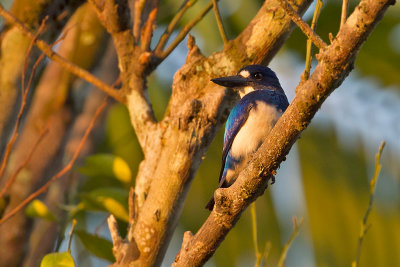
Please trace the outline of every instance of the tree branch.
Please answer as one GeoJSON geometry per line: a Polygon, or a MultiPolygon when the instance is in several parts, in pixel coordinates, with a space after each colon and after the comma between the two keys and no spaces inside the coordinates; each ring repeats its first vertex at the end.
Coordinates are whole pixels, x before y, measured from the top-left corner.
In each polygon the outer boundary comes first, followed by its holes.
{"type": "MultiPolygon", "coordinates": [[[[312,43],[311,39],[307,39],[306,48],[306,59],[305,68],[303,73],[301,76],[301,81],[303,82],[309,78],[311,68],[312,54],[312,43]]],[[[322,0],[317,0],[316,6],[314,12],[311,25],[311,28],[314,32],[316,27],[317,23],[322,7],[323,3],[322,0]]]]}
{"type": "Polygon", "coordinates": [[[369,201],[368,206],[361,223],[361,228],[359,237],[358,242],[356,257],[353,261],[351,266],[353,267],[357,267],[359,264],[361,254],[362,244],[366,234],[370,226],[368,223],[368,219],[371,211],[372,209],[375,193],[376,187],[381,169],[382,166],[380,161],[383,149],[384,149],[386,142],[384,141],[383,140],[376,155],[375,160],[375,169],[374,174],[370,182],[369,199],[369,201]]]}
{"type": "Polygon", "coordinates": [[[165,59],[177,46],[186,36],[191,29],[204,17],[213,6],[213,2],[210,2],[200,13],[198,16],[193,19],[187,24],[185,26],[178,35],[175,39],[169,46],[169,47],[164,50],[160,55],[160,59],[165,59]]]}
{"type": "Polygon", "coordinates": [[[91,131],[94,126],[96,121],[106,106],[108,97],[105,98],[101,105],[97,109],[80,142],[71,159],[65,167],[52,177],[41,187],[30,195],[23,201],[17,206],[13,209],[5,214],[0,220],[0,225],[4,223],[18,212],[30,202],[41,194],[47,191],[51,184],[65,175],[72,168],[82,149],[91,132],[91,131]]]}
{"type": "Polygon", "coordinates": [[[327,45],[310,27],[296,12],[289,3],[285,0],[280,0],[281,4],[281,5],[285,11],[299,27],[308,38],[320,49],[324,49],[327,45]]]}
{"type": "Polygon", "coordinates": [[[175,260],[175,264],[179,266],[199,266],[205,263],[213,254],[219,245],[238,220],[244,209],[253,201],[262,194],[267,187],[270,176],[279,166],[300,134],[307,126],[324,101],[334,89],[338,87],[352,69],[354,59],[360,47],[374,27],[382,17],[389,5],[394,4],[394,0],[378,1],[362,0],[358,6],[340,30],[332,44],[319,54],[319,63],[312,75],[306,82],[298,86],[295,98],[262,145],[254,155],[248,165],[239,175],[238,179],[231,187],[218,189],[214,195],[216,202],[213,210],[208,218],[199,230],[186,245],[182,247],[175,260]]]}
{"type": "Polygon", "coordinates": [[[136,44],[137,43],[139,42],[140,32],[140,30],[142,22],[142,13],[144,9],[146,1],[147,0],[135,0],[134,9],[134,22],[133,31],[136,44]]]}
{"type": "Polygon", "coordinates": [[[151,10],[149,14],[148,18],[142,30],[141,43],[141,47],[142,51],[149,51],[152,37],[154,29],[155,29],[155,24],[159,6],[159,1],[161,0],[157,0],[155,1],[151,1],[151,10]]]}
{"type": "Polygon", "coordinates": [[[228,41],[228,39],[225,32],[223,25],[221,16],[219,11],[218,6],[217,0],[212,0],[213,4],[213,8],[217,23],[218,28],[224,44],[226,44],[228,41]]]}
{"type": "Polygon", "coordinates": [[[347,17],[348,5],[348,0],[342,0],[342,8],[341,13],[340,28],[343,26],[346,21],[347,17]]]}
{"type": "MultiPolygon", "coordinates": [[[[18,104],[17,104],[19,88],[18,83],[21,77],[26,52],[30,43],[30,39],[23,35],[17,27],[10,25],[6,22],[0,33],[0,51],[0,66],[1,71],[0,76],[0,135],[0,154],[3,153],[4,147],[12,130],[18,111],[18,104]]],[[[36,1],[14,0],[10,9],[13,14],[22,21],[27,27],[33,31],[37,30],[43,17],[47,16],[50,18],[46,26],[46,31],[40,36],[45,40],[51,42],[57,37],[65,24],[77,7],[82,4],[83,0],[66,0],[36,1]]],[[[28,66],[28,73],[32,68],[32,62],[35,62],[39,54],[36,49],[31,54],[28,66]]],[[[38,69],[40,74],[41,67],[45,64],[40,64],[38,69]]],[[[39,75],[35,75],[35,79],[39,75]]]]}
{"type": "Polygon", "coordinates": [[[177,24],[180,20],[187,10],[189,8],[198,0],[185,0],[182,4],[177,13],[176,13],[174,17],[169,24],[167,28],[160,38],[160,39],[154,51],[156,55],[160,55],[171,35],[177,24]]]}
{"type": "MultiPolygon", "coordinates": [[[[87,71],[81,68],[62,57],[58,53],[54,52],[50,46],[45,42],[41,40],[35,40],[35,45],[42,50],[44,54],[61,65],[70,72],[92,84],[112,97],[120,102],[124,102],[124,99],[119,91],[106,84],[97,78],[87,71]]],[[[20,21],[10,13],[4,9],[0,3],[0,14],[6,21],[15,25],[26,35],[33,40],[35,35],[20,21]]]]}

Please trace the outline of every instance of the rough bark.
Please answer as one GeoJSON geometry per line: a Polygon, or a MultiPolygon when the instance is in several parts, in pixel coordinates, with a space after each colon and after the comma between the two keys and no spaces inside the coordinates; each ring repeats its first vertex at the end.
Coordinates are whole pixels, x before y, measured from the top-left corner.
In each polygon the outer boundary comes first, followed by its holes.
{"type": "Polygon", "coordinates": [[[319,53],[318,57],[319,63],[315,70],[308,80],[296,88],[296,96],[282,117],[271,132],[268,138],[253,156],[248,165],[240,174],[236,182],[229,188],[216,190],[214,195],[216,204],[208,219],[194,236],[187,231],[183,239],[182,247],[175,260],[174,266],[201,266],[211,257],[219,245],[238,220],[244,209],[253,201],[264,192],[268,185],[269,179],[279,166],[300,134],[307,126],[324,101],[334,89],[338,87],[353,68],[353,62],[361,45],[375,26],[379,22],[389,5],[394,4],[394,0],[378,1],[362,0],[343,26],[331,44],[319,53]]]}

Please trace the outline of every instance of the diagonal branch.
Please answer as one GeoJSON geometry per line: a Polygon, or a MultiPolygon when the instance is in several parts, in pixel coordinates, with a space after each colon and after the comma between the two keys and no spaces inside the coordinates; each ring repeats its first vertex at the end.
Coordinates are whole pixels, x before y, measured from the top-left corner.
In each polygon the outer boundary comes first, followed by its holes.
{"type": "Polygon", "coordinates": [[[169,24],[167,28],[160,38],[160,39],[155,49],[155,54],[160,54],[162,50],[163,50],[173,31],[180,20],[185,13],[197,0],[185,0],[174,17],[169,24]]]}
{"type": "Polygon", "coordinates": [[[49,187],[57,180],[61,178],[70,171],[79,155],[95,124],[98,118],[107,105],[108,97],[105,97],[101,105],[97,109],[84,134],[81,140],[72,157],[66,166],[61,170],[53,176],[41,187],[30,195],[18,205],[10,211],[3,216],[0,220],[0,225],[2,224],[13,216],[28,204],[34,199],[45,192],[46,192],[49,187]]]}
{"type": "Polygon", "coordinates": [[[348,0],[342,0],[342,7],[341,14],[340,29],[343,26],[346,21],[347,17],[348,5],[348,0]]]}
{"type": "Polygon", "coordinates": [[[217,23],[218,28],[221,36],[223,40],[223,42],[225,45],[228,41],[228,37],[227,39],[226,33],[224,29],[221,16],[219,10],[217,0],[212,0],[213,4],[213,8],[217,23]]]}
{"type": "Polygon", "coordinates": [[[161,59],[165,59],[179,44],[186,36],[193,27],[204,17],[213,6],[213,2],[210,2],[201,12],[198,16],[191,20],[181,31],[175,39],[170,45],[168,48],[167,48],[159,55],[161,59]]]}
{"type": "MultiPolygon", "coordinates": [[[[67,60],[51,49],[53,48],[45,42],[41,40],[35,40],[35,44],[38,48],[42,50],[44,54],[53,60],[61,65],[70,72],[92,84],[112,97],[121,102],[125,102],[124,98],[119,91],[106,84],[102,81],[93,75],[89,72],[81,68],[67,60]]],[[[8,22],[15,25],[26,35],[31,39],[34,39],[34,35],[23,23],[10,13],[0,4],[0,15],[8,22]]]]}
{"type": "MultiPolygon", "coordinates": [[[[301,81],[303,82],[309,78],[311,66],[312,56],[311,54],[312,50],[312,41],[309,39],[307,39],[306,46],[306,58],[305,69],[302,75],[301,76],[301,81]]],[[[311,28],[314,32],[315,30],[318,19],[319,18],[323,3],[322,0],[317,0],[316,6],[314,12],[311,25],[311,28]]]]}
{"type": "Polygon", "coordinates": [[[308,38],[320,49],[324,49],[327,45],[310,27],[297,13],[287,1],[288,0],[280,0],[281,4],[282,7],[285,11],[299,27],[308,38]]]}
{"type": "Polygon", "coordinates": [[[27,98],[31,84],[37,68],[39,64],[44,58],[43,54],[37,59],[32,69],[31,75],[30,75],[27,87],[25,89],[25,73],[27,69],[28,63],[28,59],[34,44],[38,37],[41,33],[44,28],[46,19],[42,21],[41,25],[38,30],[31,42],[27,51],[24,65],[24,69],[22,74],[21,99],[21,104],[12,135],[6,147],[5,153],[0,166],[0,181],[1,181],[10,155],[13,148],[14,144],[18,137],[19,129],[23,113],[24,113],[27,102],[27,98]]]}
{"type": "Polygon", "coordinates": [[[319,56],[319,63],[310,78],[304,83],[298,86],[295,98],[262,145],[254,155],[248,165],[239,175],[238,179],[231,187],[218,189],[214,195],[216,203],[212,212],[203,225],[196,234],[184,243],[175,260],[175,266],[199,266],[205,263],[213,254],[219,245],[238,220],[241,214],[247,206],[263,193],[267,186],[272,173],[277,169],[301,133],[308,125],[319,108],[332,91],[339,86],[352,69],[354,59],[361,45],[382,17],[389,5],[394,4],[394,0],[376,1],[362,0],[358,6],[340,30],[336,38],[319,56]]]}
{"type": "Polygon", "coordinates": [[[155,28],[155,24],[158,11],[159,7],[159,1],[161,0],[155,0],[157,1],[152,1],[151,6],[151,10],[149,14],[148,18],[142,30],[141,43],[141,49],[144,51],[149,51],[150,49],[151,40],[153,35],[153,32],[155,28]]]}

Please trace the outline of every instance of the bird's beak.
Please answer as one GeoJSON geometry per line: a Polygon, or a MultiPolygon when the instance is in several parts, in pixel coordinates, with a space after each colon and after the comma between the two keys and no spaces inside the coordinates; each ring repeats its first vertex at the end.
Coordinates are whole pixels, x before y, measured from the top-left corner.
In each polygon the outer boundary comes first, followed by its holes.
{"type": "Polygon", "coordinates": [[[236,76],[230,76],[217,78],[211,79],[211,81],[219,85],[226,87],[234,88],[237,87],[243,87],[247,85],[248,85],[248,80],[245,78],[239,75],[234,75],[236,76]]]}

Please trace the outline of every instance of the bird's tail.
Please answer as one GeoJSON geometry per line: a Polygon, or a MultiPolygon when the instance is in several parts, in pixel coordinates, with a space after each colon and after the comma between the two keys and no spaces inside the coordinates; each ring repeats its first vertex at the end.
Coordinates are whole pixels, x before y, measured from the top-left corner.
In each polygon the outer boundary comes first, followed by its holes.
{"type": "Polygon", "coordinates": [[[205,207],[207,209],[211,211],[212,211],[213,208],[215,203],[214,199],[214,195],[209,201],[205,207]]]}

